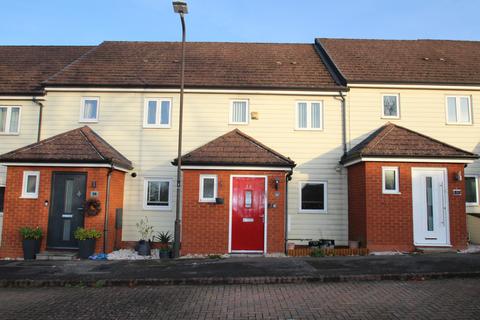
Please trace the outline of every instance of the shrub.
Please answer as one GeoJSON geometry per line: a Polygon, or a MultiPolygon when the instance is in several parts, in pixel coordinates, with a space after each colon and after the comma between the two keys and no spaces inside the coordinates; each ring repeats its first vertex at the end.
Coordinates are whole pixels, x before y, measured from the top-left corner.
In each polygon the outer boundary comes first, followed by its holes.
{"type": "Polygon", "coordinates": [[[311,251],[310,256],[313,257],[324,257],[325,255],[325,254],[324,250],[320,249],[315,249],[311,251]]]}
{"type": "Polygon", "coordinates": [[[154,240],[158,240],[160,243],[165,244],[169,244],[173,238],[171,234],[167,231],[168,232],[158,232],[156,236],[154,236],[154,240]]]}
{"type": "Polygon", "coordinates": [[[139,240],[150,241],[152,238],[154,230],[153,226],[150,225],[147,217],[143,218],[145,219],[140,219],[140,220],[137,224],[136,222],[137,231],[139,232],[141,239],[139,240]]]}
{"type": "Polygon", "coordinates": [[[74,237],[76,240],[80,240],[97,239],[101,237],[102,236],[101,232],[97,231],[94,229],[90,229],[80,228],[80,227],[76,229],[74,233],[74,237]]]}
{"type": "Polygon", "coordinates": [[[42,238],[43,232],[41,228],[37,226],[37,227],[34,228],[30,227],[21,227],[20,229],[20,233],[22,237],[23,240],[38,240],[42,238]]]}

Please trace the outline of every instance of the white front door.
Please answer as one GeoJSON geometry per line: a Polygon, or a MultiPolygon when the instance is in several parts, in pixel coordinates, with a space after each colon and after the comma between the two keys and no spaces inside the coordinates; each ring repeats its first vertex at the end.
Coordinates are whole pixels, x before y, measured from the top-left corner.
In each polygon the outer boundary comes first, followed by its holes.
{"type": "Polygon", "coordinates": [[[412,186],[413,208],[414,244],[422,246],[445,246],[450,244],[449,233],[448,187],[447,172],[445,168],[412,168],[412,186]]]}

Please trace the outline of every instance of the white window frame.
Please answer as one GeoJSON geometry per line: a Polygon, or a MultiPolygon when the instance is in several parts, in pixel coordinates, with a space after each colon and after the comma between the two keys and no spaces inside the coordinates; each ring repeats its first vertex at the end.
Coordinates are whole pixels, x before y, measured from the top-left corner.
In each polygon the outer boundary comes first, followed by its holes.
{"type": "Polygon", "coordinates": [[[100,105],[100,98],[98,97],[83,97],[81,98],[80,109],[80,118],[79,122],[84,123],[96,123],[99,121],[100,105]],[[85,102],[88,100],[93,100],[97,101],[96,119],[92,119],[84,118],[84,114],[85,102]]]}
{"type": "MultiPolygon", "coordinates": [[[[475,179],[476,191],[476,197],[477,201],[475,202],[466,202],[466,205],[469,206],[478,206],[479,204],[479,191],[478,176],[476,175],[464,175],[465,178],[473,178],[475,179]]],[[[465,197],[466,195],[466,188],[465,190],[465,197]]]]}
{"type": "Polygon", "coordinates": [[[400,194],[399,185],[399,167],[382,167],[382,193],[385,194],[400,194]],[[389,190],[385,188],[385,181],[386,183],[385,174],[386,171],[394,171],[395,173],[395,189],[393,190],[389,190]]]}
{"type": "Polygon", "coordinates": [[[316,180],[313,180],[309,181],[299,181],[298,186],[298,196],[299,194],[298,203],[299,201],[298,207],[299,213],[314,213],[312,214],[321,213],[328,213],[328,182],[326,181],[316,180]],[[302,187],[306,184],[323,184],[324,186],[324,209],[302,209],[302,187]]]}
{"type": "Polygon", "coordinates": [[[39,191],[40,173],[39,171],[24,171],[23,174],[23,178],[22,193],[21,198],[35,199],[38,198],[39,191]],[[28,177],[30,176],[36,176],[35,192],[27,192],[27,185],[28,177]]]}
{"type": "Polygon", "coordinates": [[[386,119],[400,119],[400,94],[390,94],[386,93],[381,95],[381,109],[382,107],[381,114],[381,118],[386,119]],[[385,115],[384,101],[384,97],[386,97],[387,96],[395,96],[397,100],[397,116],[391,116],[385,115]]]}
{"type": "Polygon", "coordinates": [[[0,108],[7,108],[7,115],[6,119],[5,132],[0,132],[0,135],[19,135],[20,133],[21,119],[22,110],[21,106],[13,105],[0,105],[0,108]],[[14,108],[19,108],[18,130],[15,132],[10,132],[11,119],[11,115],[13,107],[14,108]]]}
{"type": "Polygon", "coordinates": [[[172,107],[173,99],[171,98],[146,98],[144,102],[144,116],[143,127],[146,128],[155,128],[166,129],[171,128],[172,118],[172,107]],[[157,105],[156,114],[156,119],[155,124],[149,124],[148,121],[148,105],[150,101],[156,101],[157,105]],[[161,108],[162,102],[166,102],[165,101],[169,102],[169,112],[168,123],[166,124],[162,124],[160,123],[161,117],[161,108]]]}
{"type": "Polygon", "coordinates": [[[471,97],[467,95],[448,95],[446,96],[445,97],[445,110],[446,124],[451,125],[471,125],[473,124],[472,111],[472,104],[471,97]],[[463,98],[467,98],[469,106],[468,110],[469,114],[469,122],[458,122],[458,120],[460,117],[460,107],[459,109],[460,103],[460,99],[463,98]],[[454,122],[449,121],[448,112],[448,98],[455,98],[456,102],[456,112],[457,122],[454,122]]]}
{"type": "Polygon", "coordinates": [[[172,209],[173,192],[172,188],[173,184],[173,179],[169,178],[155,177],[145,177],[144,180],[143,204],[143,206],[144,210],[167,211],[171,211],[172,209]],[[156,206],[148,205],[148,183],[150,182],[168,182],[169,184],[168,201],[168,206],[156,206]]]}
{"type": "Polygon", "coordinates": [[[229,120],[229,124],[232,125],[247,125],[249,124],[250,116],[250,109],[249,100],[247,99],[234,99],[230,101],[229,120]],[[233,106],[234,102],[245,102],[246,104],[246,122],[237,122],[233,121],[233,106]]]}
{"type": "Polygon", "coordinates": [[[218,177],[217,175],[205,174],[201,174],[199,180],[200,178],[199,187],[199,202],[206,202],[211,203],[216,201],[218,188],[218,177]],[[214,194],[213,198],[205,198],[203,194],[204,186],[204,179],[208,179],[214,179],[214,194]]]}
{"type": "Polygon", "coordinates": [[[321,101],[296,101],[295,106],[295,130],[304,131],[323,131],[324,127],[324,107],[323,100],[319,100],[321,101]],[[320,127],[318,128],[312,128],[311,125],[311,104],[313,103],[318,103],[320,106],[320,122],[319,120],[320,127]],[[307,105],[307,126],[308,127],[304,128],[299,127],[299,104],[302,103],[306,103],[307,105]]]}

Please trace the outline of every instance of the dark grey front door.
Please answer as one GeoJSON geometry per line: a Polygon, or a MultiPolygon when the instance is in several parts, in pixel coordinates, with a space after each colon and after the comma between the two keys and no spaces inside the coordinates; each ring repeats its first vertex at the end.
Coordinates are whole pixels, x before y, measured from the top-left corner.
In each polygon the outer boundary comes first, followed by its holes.
{"type": "Polygon", "coordinates": [[[84,221],[83,210],[83,206],[86,199],[86,174],[82,173],[72,173],[54,172],[52,179],[52,194],[48,228],[47,245],[51,248],[74,248],[78,246],[76,241],[73,236],[74,231],[79,227],[83,227],[84,221]]]}

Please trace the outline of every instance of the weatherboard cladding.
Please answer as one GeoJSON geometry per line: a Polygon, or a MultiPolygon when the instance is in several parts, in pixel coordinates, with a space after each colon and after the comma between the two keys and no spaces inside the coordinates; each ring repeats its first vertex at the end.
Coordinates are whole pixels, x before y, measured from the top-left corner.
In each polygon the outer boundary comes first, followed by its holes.
{"type": "Polygon", "coordinates": [[[0,156],[0,163],[8,163],[10,162],[23,163],[108,163],[126,169],[132,169],[132,163],[87,126],[84,126],[46,139],[10,152],[0,156]]]}

